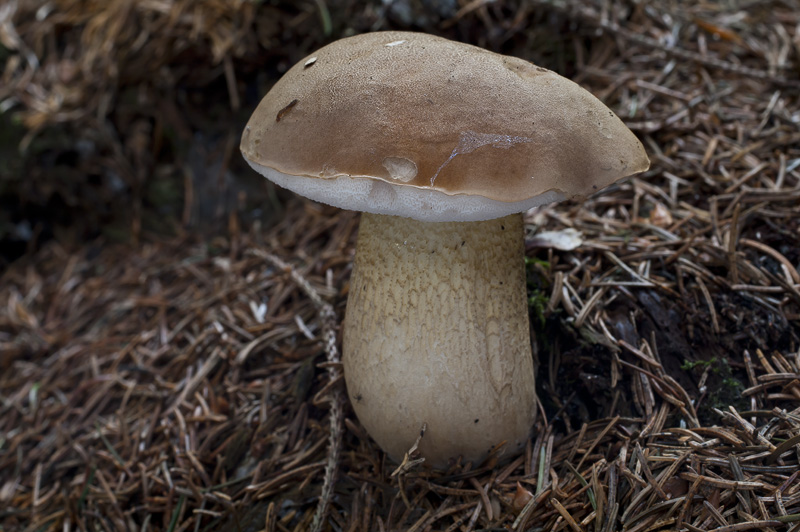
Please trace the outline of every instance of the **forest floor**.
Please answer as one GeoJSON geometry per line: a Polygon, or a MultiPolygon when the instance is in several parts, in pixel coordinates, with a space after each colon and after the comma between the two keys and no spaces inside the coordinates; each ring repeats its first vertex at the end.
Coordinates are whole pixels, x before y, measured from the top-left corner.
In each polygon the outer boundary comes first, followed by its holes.
{"type": "Polygon", "coordinates": [[[648,532],[657,530],[800,531],[800,13],[790,2],[458,1],[375,3],[327,0],[270,3],[173,0],[91,2],[12,2],[0,10],[0,156],[0,236],[5,248],[0,280],[0,531],[70,530],[269,531],[579,530],[648,532]],[[337,330],[344,312],[359,216],[287,195],[260,181],[238,158],[238,138],[247,115],[281,72],[320,45],[346,34],[379,29],[422,29],[528,59],[572,78],[608,104],[643,141],[652,168],[586,199],[547,206],[526,214],[526,263],[540,415],[524,453],[437,471],[410,462],[398,469],[367,436],[348,404],[329,400],[342,394],[335,352],[322,341],[337,330]]]}

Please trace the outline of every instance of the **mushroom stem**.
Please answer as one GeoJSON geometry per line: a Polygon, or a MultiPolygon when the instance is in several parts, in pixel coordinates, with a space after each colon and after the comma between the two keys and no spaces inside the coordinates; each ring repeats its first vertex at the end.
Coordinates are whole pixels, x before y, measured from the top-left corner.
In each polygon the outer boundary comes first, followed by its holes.
{"type": "Polygon", "coordinates": [[[428,428],[418,447],[422,455],[433,467],[446,467],[450,459],[460,456],[476,463],[484,459],[491,448],[504,442],[505,453],[512,452],[524,446],[535,417],[535,389],[526,298],[526,286],[523,256],[523,225],[520,213],[491,221],[427,223],[405,218],[364,213],[361,220],[344,327],[343,363],[349,396],[358,418],[377,443],[395,460],[400,460],[416,439],[424,422],[428,428]]]}

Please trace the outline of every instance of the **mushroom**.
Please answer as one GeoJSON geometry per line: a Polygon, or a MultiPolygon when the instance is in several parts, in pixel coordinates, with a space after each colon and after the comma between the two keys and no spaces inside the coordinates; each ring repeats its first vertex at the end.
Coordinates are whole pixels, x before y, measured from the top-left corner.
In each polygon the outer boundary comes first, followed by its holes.
{"type": "Polygon", "coordinates": [[[445,467],[455,458],[478,462],[497,446],[509,454],[526,445],[535,417],[535,384],[526,296],[522,211],[554,201],[585,196],[623,177],[649,168],[649,161],[640,142],[612,111],[575,83],[529,62],[426,34],[403,32],[374,32],[336,41],[296,64],[272,88],[254,112],[242,135],[241,150],[249,165],[275,183],[314,200],[346,209],[362,211],[343,332],[343,363],[348,394],[358,418],[372,438],[395,460],[401,459],[427,424],[418,452],[434,467],[445,467]]]}

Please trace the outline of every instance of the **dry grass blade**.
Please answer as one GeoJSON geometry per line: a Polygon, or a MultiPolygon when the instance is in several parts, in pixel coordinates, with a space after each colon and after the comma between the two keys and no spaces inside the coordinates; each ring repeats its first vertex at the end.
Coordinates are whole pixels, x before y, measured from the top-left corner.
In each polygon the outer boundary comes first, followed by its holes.
{"type": "MultiPolygon", "coordinates": [[[[322,326],[323,343],[328,364],[329,383],[334,386],[341,379],[340,362],[336,332],[337,328],[337,317],[332,305],[324,301],[317,290],[303,277],[294,269],[276,256],[258,249],[252,249],[250,253],[269,262],[274,266],[289,273],[292,279],[313,302],[318,312],[322,326]]],[[[322,529],[333,493],[341,449],[343,422],[342,404],[344,400],[341,388],[332,386],[322,389],[329,394],[330,412],[330,428],[329,432],[328,457],[325,468],[325,475],[318,505],[310,530],[316,532],[322,529]]]]}

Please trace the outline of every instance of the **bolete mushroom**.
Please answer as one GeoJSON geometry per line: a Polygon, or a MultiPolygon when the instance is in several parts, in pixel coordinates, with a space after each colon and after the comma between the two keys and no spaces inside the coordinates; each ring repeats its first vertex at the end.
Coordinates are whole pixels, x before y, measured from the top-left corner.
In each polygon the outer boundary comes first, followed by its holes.
{"type": "Polygon", "coordinates": [[[535,416],[535,385],[526,297],[522,212],[550,201],[585,196],[625,176],[648,169],[649,162],[640,142],[612,111],[577,84],[526,61],[425,34],[402,32],[378,32],[342,39],[324,47],[291,68],[264,97],[244,130],[240,149],[250,166],[277,184],[311,199],[346,209],[363,211],[350,285],[343,335],[343,364],[348,393],[357,416],[370,435],[392,458],[399,460],[415,441],[423,424],[429,427],[418,448],[429,464],[440,468],[456,457],[480,462],[495,445],[512,452],[525,445],[535,416]]]}

